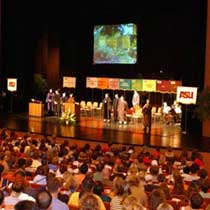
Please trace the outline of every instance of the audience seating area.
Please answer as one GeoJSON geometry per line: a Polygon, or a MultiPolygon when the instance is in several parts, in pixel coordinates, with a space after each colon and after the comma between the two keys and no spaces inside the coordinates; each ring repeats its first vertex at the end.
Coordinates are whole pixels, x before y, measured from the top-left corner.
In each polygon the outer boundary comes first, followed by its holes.
{"type": "Polygon", "coordinates": [[[62,208],[59,209],[80,209],[83,201],[83,196],[93,195],[96,201],[101,203],[100,209],[106,210],[127,209],[127,204],[123,204],[124,200],[129,199],[133,196],[133,201],[128,204],[132,206],[135,198],[142,210],[148,209],[155,210],[159,210],[159,205],[164,204],[170,205],[171,209],[178,210],[199,207],[199,209],[205,209],[209,206],[210,200],[210,183],[203,156],[198,150],[189,151],[185,150],[179,151],[175,151],[170,147],[165,149],[155,148],[126,146],[109,143],[101,145],[99,144],[91,145],[86,142],[82,144],[77,144],[73,143],[67,139],[59,140],[54,135],[37,137],[29,133],[18,134],[13,131],[2,129],[0,135],[0,156],[1,190],[4,194],[5,202],[0,205],[8,206],[11,195],[14,199],[12,206],[21,201],[21,195],[27,200],[31,200],[36,203],[41,192],[49,192],[62,208]],[[20,184],[22,187],[16,191],[20,184]]]}

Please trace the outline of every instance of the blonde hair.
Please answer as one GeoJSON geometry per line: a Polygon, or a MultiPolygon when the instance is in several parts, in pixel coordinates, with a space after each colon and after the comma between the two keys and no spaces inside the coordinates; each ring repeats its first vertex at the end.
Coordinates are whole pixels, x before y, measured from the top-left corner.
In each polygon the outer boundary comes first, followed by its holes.
{"type": "Polygon", "coordinates": [[[137,198],[131,195],[129,195],[125,197],[122,201],[122,209],[125,210],[142,210],[145,208],[138,202],[137,198]]]}
{"type": "Polygon", "coordinates": [[[100,210],[100,204],[97,198],[94,194],[90,193],[86,193],[84,194],[83,194],[79,201],[79,210],[100,210]]]}

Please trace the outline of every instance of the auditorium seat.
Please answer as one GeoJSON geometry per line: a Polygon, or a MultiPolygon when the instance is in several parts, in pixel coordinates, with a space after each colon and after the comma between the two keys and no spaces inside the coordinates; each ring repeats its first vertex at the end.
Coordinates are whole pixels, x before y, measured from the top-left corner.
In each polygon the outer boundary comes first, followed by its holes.
{"type": "Polygon", "coordinates": [[[81,101],[80,104],[80,112],[81,114],[85,114],[86,115],[87,114],[86,109],[86,102],[85,101],[81,101]]]}
{"type": "Polygon", "coordinates": [[[101,117],[101,113],[103,104],[104,103],[100,102],[98,108],[97,106],[96,110],[101,117]]]}
{"type": "Polygon", "coordinates": [[[132,122],[135,124],[139,122],[142,118],[143,116],[142,112],[142,108],[138,108],[140,109],[136,109],[134,113],[132,115],[132,122]]]}

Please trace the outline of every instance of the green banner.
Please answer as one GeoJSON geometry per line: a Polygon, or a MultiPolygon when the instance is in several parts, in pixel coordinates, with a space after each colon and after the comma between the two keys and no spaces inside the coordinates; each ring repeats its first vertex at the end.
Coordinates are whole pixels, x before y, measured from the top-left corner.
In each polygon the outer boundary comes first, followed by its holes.
{"type": "Polygon", "coordinates": [[[131,89],[133,90],[142,91],[143,89],[143,80],[139,79],[132,79],[131,82],[131,89]]]}
{"type": "Polygon", "coordinates": [[[131,88],[131,80],[129,79],[120,79],[120,81],[119,88],[123,90],[130,90],[131,88]]]}

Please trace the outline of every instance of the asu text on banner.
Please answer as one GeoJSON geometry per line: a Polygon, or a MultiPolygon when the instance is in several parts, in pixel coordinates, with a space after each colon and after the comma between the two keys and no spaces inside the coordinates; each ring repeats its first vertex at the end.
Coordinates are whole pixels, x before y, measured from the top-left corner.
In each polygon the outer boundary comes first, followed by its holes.
{"type": "Polygon", "coordinates": [[[190,87],[182,86],[178,86],[177,89],[177,99],[176,97],[177,102],[184,104],[196,104],[197,98],[197,87],[190,87]]]}

